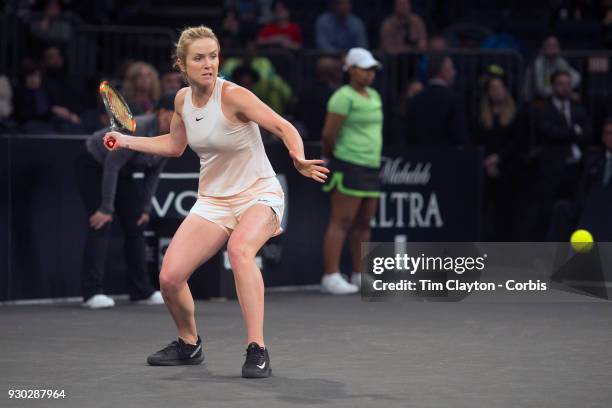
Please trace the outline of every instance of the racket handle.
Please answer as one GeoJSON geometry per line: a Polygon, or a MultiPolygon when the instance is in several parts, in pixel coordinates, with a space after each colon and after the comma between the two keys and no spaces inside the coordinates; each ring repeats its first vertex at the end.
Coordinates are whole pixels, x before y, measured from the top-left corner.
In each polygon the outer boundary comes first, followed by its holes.
{"type": "Polygon", "coordinates": [[[106,145],[110,148],[112,149],[114,146],[116,142],[115,140],[111,139],[110,139],[106,141],[106,145]]]}

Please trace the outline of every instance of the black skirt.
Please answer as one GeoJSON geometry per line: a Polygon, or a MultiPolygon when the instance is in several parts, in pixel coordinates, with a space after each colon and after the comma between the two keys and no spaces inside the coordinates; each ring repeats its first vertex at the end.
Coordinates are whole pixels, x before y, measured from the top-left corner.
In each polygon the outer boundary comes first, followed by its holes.
{"type": "Polygon", "coordinates": [[[328,192],[332,191],[336,189],[343,194],[355,197],[380,197],[379,168],[372,168],[363,166],[332,158],[329,164],[330,176],[323,187],[323,191],[328,192]]]}

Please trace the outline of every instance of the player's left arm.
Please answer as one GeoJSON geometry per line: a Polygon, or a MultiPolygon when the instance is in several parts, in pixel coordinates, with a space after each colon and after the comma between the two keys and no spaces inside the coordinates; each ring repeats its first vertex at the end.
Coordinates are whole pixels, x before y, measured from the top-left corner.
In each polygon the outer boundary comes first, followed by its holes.
{"type": "Polygon", "coordinates": [[[279,115],[264,103],[250,91],[242,87],[230,85],[225,91],[223,96],[232,108],[233,112],[237,119],[245,122],[252,121],[280,138],[284,143],[287,148],[297,170],[305,176],[320,182],[324,182],[327,177],[328,169],[322,166],[324,160],[305,160],[304,146],[300,135],[296,128],[288,121],[279,115]]]}

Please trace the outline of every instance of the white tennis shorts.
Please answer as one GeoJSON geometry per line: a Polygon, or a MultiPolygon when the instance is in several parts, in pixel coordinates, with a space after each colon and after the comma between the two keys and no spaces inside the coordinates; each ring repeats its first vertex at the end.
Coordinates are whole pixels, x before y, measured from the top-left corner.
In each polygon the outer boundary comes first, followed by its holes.
{"type": "Polygon", "coordinates": [[[259,178],[255,183],[245,190],[235,195],[224,197],[199,196],[190,213],[195,214],[220,226],[229,234],[235,229],[241,217],[247,209],[256,204],[263,204],[269,206],[277,216],[278,222],[278,228],[274,234],[276,236],[282,233],[281,223],[284,211],[284,193],[280,184],[276,177],[259,178]]]}

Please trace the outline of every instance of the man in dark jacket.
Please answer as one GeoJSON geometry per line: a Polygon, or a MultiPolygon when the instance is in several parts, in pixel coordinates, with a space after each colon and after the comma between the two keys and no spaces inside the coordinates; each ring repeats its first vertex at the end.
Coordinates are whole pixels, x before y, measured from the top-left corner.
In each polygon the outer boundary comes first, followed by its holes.
{"type": "MultiPolygon", "coordinates": [[[[146,268],[145,247],[143,229],[149,220],[152,197],[156,189],[161,171],[167,159],[126,149],[110,154],[103,144],[103,136],[109,129],[103,129],[93,134],[86,142],[85,148],[76,161],[79,188],[89,219],[89,227],[85,249],[83,268],[83,287],[84,307],[96,309],[114,306],[114,300],[103,293],[104,270],[111,230],[111,223],[115,213],[121,224],[125,237],[125,253],[128,272],[130,300],[147,304],[164,304],[160,292],[154,289],[146,268]],[[131,174],[136,170],[144,171],[144,176],[142,192],[131,174]]],[[[174,112],[174,95],[165,95],[160,99],[155,113],[136,117],[136,135],[141,136],[155,136],[169,132],[171,118],[174,112]]]]}
{"type": "Polygon", "coordinates": [[[467,129],[467,121],[460,100],[451,88],[454,82],[456,72],[451,58],[443,55],[430,56],[428,63],[428,75],[430,79],[425,89],[414,97],[406,113],[406,137],[409,144],[430,145],[439,145],[456,146],[469,144],[467,129]]]}
{"type": "Polygon", "coordinates": [[[572,231],[578,227],[588,229],[597,241],[612,241],[612,214],[610,210],[610,204],[612,200],[612,116],[603,123],[602,134],[603,149],[597,149],[588,154],[576,190],[576,197],[572,200],[560,200],[555,203],[552,213],[552,220],[548,235],[548,241],[567,241],[572,231]]]}
{"type": "Polygon", "coordinates": [[[577,199],[576,193],[579,185],[584,148],[591,143],[591,127],[590,120],[583,105],[571,99],[572,91],[571,75],[564,71],[557,71],[550,77],[554,93],[537,112],[535,117],[536,127],[541,147],[538,196],[539,213],[532,239],[539,240],[544,238],[543,234],[549,231],[548,239],[551,239],[548,221],[556,202],[562,200],[573,202],[577,199]]]}

